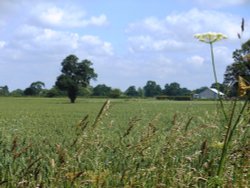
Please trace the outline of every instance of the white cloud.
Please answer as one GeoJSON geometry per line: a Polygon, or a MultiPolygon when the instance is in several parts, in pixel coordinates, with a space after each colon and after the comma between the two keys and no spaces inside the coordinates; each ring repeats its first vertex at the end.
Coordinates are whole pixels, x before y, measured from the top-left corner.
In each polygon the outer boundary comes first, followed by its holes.
{"type": "Polygon", "coordinates": [[[214,48],[214,52],[215,60],[220,67],[225,67],[225,65],[229,65],[229,64],[233,63],[232,52],[228,47],[224,46],[218,46],[214,48]]]}
{"type": "Polygon", "coordinates": [[[104,25],[108,23],[107,18],[105,14],[101,14],[100,16],[92,16],[88,22],[86,22],[90,25],[93,25],[100,26],[104,25]]]}
{"type": "Polygon", "coordinates": [[[113,55],[113,49],[112,44],[106,41],[101,40],[98,36],[90,35],[85,35],[81,36],[77,33],[71,32],[58,31],[50,29],[44,28],[40,28],[33,26],[25,25],[20,28],[16,34],[17,36],[15,41],[13,41],[13,45],[24,50],[29,50],[35,51],[38,53],[53,52],[57,54],[67,53],[72,52],[78,52],[82,51],[81,54],[85,54],[87,55],[91,54],[91,56],[98,56],[102,55],[106,56],[113,55]]]}
{"type": "MultiPolygon", "coordinates": [[[[26,87],[33,81],[39,80],[52,84],[60,73],[60,63],[68,54],[76,54],[80,60],[86,58],[91,60],[98,75],[98,81],[105,84],[124,89],[130,85],[144,86],[147,80],[153,80],[162,85],[176,81],[191,89],[213,81],[210,52],[208,45],[197,41],[193,36],[194,34],[211,31],[224,33],[230,38],[215,44],[214,48],[217,72],[219,80],[223,77],[225,66],[232,61],[232,51],[240,46],[240,42],[237,38],[237,34],[240,30],[241,16],[225,13],[220,9],[213,11],[208,9],[215,6],[210,1],[194,0],[195,1],[181,0],[176,1],[186,1],[189,7],[201,7],[206,9],[195,8],[188,11],[178,12],[175,1],[170,9],[175,11],[163,17],[156,17],[165,13],[159,9],[159,14],[154,10],[144,10],[144,4],[138,14],[126,17],[128,10],[124,9],[114,13],[109,4],[103,4],[103,7],[95,9],[95,3],[78,0],[74,2],[61,1],[37,0],[34,4],[26,0],[14,1],[0,1],[0,30],[1,34],[0,43],[0,59],[1,67],[0,74],[1,80],[8,79],[8,84],[13,85],[18,82],[19,87],[23,87],[22,83],[27,83],[26,87]],[[126,32],[130,51],[126,51],[124,41],[120,32],[123,28],[125,23],[129,25],[126,32]],[[112,20],[112,23],[105,30],[88,28],[90,26],[103,26],[112,20]],[[6,72],[16,72],[15,80],[6,72]],[[117,47],[120,54],[113,50],[113,44],[117,47]],[[137,21],[130,24],[126,22],[132,19],[137,21]],[[110,10],[110,12],[98,12],[101,10],[110,10]],[[139,17],[149,15],[140,21],[139,17]],[[107,14],[112,18],[108,21],[107,14]]],[[[235,1],[227,0],[218,0],[216,4],[226,4],[222,6],[236,6],[247,2],[242,0],[235,1]]],[[[250,34],[248,29],[249,23],[246,16],[244,38],[249,38],[250,34]]],[[[240,9],[233,10],[234,14],[240,9]]]]}
{"type": "Polygon", "coordinates": [[[165,39],[167,40],[161,39],[155,39],[150,36],[145,36],[141,35],[143,36],[128,37],[130,38],[128,39],[130,43],[131,44],[130,49],[132,52],[141,51],[156,51],[173,50],[180,49],[183,47],[183,43],[172,39],[165,39]]]}
{"type": "Polygon", "coordinates": [[[0,49],[5,47],[6,43],[5,41],[0,41],[0,49]]]}
{"type": "Polygon", "coordinates": [[[140,22],[132,23],[130,23],[128,28],[127,28],[126,32],[135,32],[133,33],[141,32],[145,31],[153,33],[155,32],[159,34],[162,34],[169,33],[166,23],[165,24],[164,20],[161,20],[155,17],[150,17],[146,18],[140,22]]]}
{"type": "Polygon", "coordinates": [[[3,28],[6,23],[2,20],[0,20],[0,30],[3,28]]]}
{"type": "Polygon", "coordinates": [[[39,33],[41,29],[42,28],[40,28],[30,25],[25,24],[25,25],[20,26],[18,30],[17,32],[16,30],[16,33],[13,34],[20,37],[34,37],[39,34],[39,33]]]}
{"type": "Polygon", "coordinates": [[[86,13],[74,7],[69,7],[65,8],[65,9],[54,6],[47,6],[41,5],[43,6],[39,6],[33,11],[33,15],[40,21],[45,25],[58,27],[69,28],[84,27],[93,25],[94,26],[102,26],[107,24],[108,23],[107,18],[105,14],[102,14],[98,16],[93,16],[89,18],[88,19],[86,13]]]}
{"type": "Polygon", "coordinates": [[[202,11],[197,9],[193,9],[189,11],[177,14],[173,14],[166,17],[166,22],[178,32],[178,34],[182,34],[181,36],[189,34],[189,35],[200,32],[206,32],[211,31],[224,33],[226,35],[231,39],[233,39],[237,38],[237,32],[239,32],[240,28],[240,24],[241,19],[240,17],[229,14],[222,13],[217,11],[205,11],[207,10],[202,11]],[[183,30],[183,25],[185,28],[184,33],[183,30]]]}
{"type": "Polygon", "coordinates": [[[98,73],[98,80],[104,83],[113,87],[117,87],[125,90],[128,86],[133,85],[139,86],[143,87],[148,80],[154,80],[159,84],[163,86],[168,82],[175,81],[173,80],[177,78],[174,76],[178,73],[182,73],[183,69],[181,68],[181,64],[172,62],[170,59],[164,56],[154,57],[150,57],[147,59],[140,58],[136,53],[135,56],[128,56],[128,54],[121,57],[114,56],[109,58],[105,60],[101,59],[102,60],[97,60],[99,64],[96,64],[96,70],[98,73]],[[112,73],[109,71],[112,70],[112,73]]]}
{"type": "Polygon", "coordinates": [[[204,58],[198,55],[194,55],[194,56],[187,58],[187,62],[191,65],[197,67],[199,67],[203,65],[205,60],[204,58]]]}
{"type": "MultiPolygon", "coordinates": [[[[161,51],[165,50],[172,51],[181,51],[179,50],[191,51],[197,49],[196,42],[194,38],[194,34],[206,32],[211,31],[216,32],[220,32],[228,36],[227,43],[239,43],[237,36],[237,34],[240,30],[241,17],[216,11],[211,11],[195,9],[192,9],[186,12],[173,13],[165,17],[165,19],[160,19],[150,17],[145,19],[140,22],[132,23],[128,26],[127,32],[129,36],[128,39],[130,47],[129,47],[132,52],[137,51],[151,51],[149,50],[157,51],[161,51]]],[[[246,38],[250,37],[250,31],[245,31],[244,36],[246,38]]],[[[248,23],[244,24],[248,26],[248,23]]]]}
{"type": "Polygon", "coordinates": [[[249,5],[249,0],[215,0],[217,1],[209,0],[191,0],[193,1],[187,0],[176,0],[179,1],[181,3],[186,2],[184,3],[192,4],[196,6],[199,6],[207,9],[212,8],[218,8],[231,7],[240,6],[249,5]]]}
{"type": "Polygon", "coordinates": [[[63,17],[66,17],[65,13],[60,9],[56,7],[51,7],[53,8],[50,8],[42,12],[40,16],[40,19],[45,22],[58,25],[59,23],[60,25],[63,20],[63,17]]]}
{"type": "MultiPolygon", "coordinates": [[[[139,22],[129,24],[127,31],[130,52],[135,56],[144,57],[144,63],[141,59],[140,68],[140,72],[142,72],[149,77],[163,83],[174,81],[178,81],[187,85],[191,85],[190,80],[194,79],[207,80],[213,81],[210,52],[208,45],[197,41],[194,37],[194,34],[211,31],[223,33],[228,36],[228,39],[219,42],[214,45],[214,51],[216,63],[216,67],[219,81],[222,82],[225,69],[225,66],[232,63],[232,53],[235,48],[239,47],[239,41],[237,37],[237,34],[240,30],[241,17],[217,11],[201,10],[195,8],[185,12],[173,13],[168,15],[162,19],[154,17],[145,18],[139,22]],[[162,63],[164,58],[169,60],[162,63]],[[150,74],[154,71],[155,75],[150,74]],[[153,63],[146,63],[149,61],[153,63]],[[139,54],[134,52],[140,52],[139,54]]],[[[244,37],[250,36],[249,32],[245,31],[244,37]]]]}
{"type": "Polygon", "coordinates": [[[249,1],[247,0],[216,0],[216,3],[215,1],[207,0],[194,0],[204,6],[213,8],[217,8],[230,6],[234,6],[243,5],[249,3],[249,1]]]}
{"type": "Polygon", "coordinates": [[[113,48],[111,43],[100,40],[101,39],[97,36],[87,35],[85,35],[81,37],[81,40],[82,44],[85,44],[94,51],[91,52],[96,52],[96,54],[100,54],[98,53],[103,52],[107,55],[113,55],[113,48]]]}
{"type": "MultiPolygon", "coordinates": [[[[79,33],[58,31],[26,25],[19,29],[17,33],[13,37],[4,48],[1,48],[0,59],[1,68],[6,67],[5,71],[10,72],[13,66],[13,72],[18,73],[15,77],[16,80],[9,81],[8,85],[12,85],[19,84],[19,87],[24,88],[33,81],[40,80],[46,83],[46,86],[49,88],[53,85],[56,78],[60,73],[60,63],[68,54],[74,54],[79,57],[80,60],[84,59],[88,59],[94,63],[94,68],[98,67],[99,59],[103,60],[111,58],[113,54],[113,49],[112,44],[99,38],[98,36],[90,35],[79,35],[79,33]]],[[[0,70],[1,78],[11,79],[8,75],[0,70]]],[[[4,46],[5,42],[1,41],[0,46],[4,46]]]]}
{"type": "MultiPolygon", "coordinates": [[[[40,67],[45,63],[51,62],[55,66],[57,63],[57,70],[58,68],[58,63],[65,57],[70,54],[74,54],[82,58],[86,58],[91,60],[95,57],[96,58],[103,58],[108,57],[113,55],[113,49],[112,44],[106,41],[101,40],[98,36],[86,35],[80,35],[76,33],[70,32],[57,31],[50,29],[39,28],[32,26],[27,25],[17,30],[18,35],[14,35],[12,39],[8,43],[1,51],[1,62],[7,62],[13,65],[17,63],[22,62],[26,64],[34,64],[38,63],[40,67]]],[[[0,46],[4,46],[6,42],[1,42],[0,46]]]]}

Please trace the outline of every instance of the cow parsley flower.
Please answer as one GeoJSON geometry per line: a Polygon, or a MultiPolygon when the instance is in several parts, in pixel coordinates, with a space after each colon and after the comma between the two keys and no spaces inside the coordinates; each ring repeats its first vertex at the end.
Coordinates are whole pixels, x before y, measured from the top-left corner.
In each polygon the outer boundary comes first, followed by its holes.
{"type": "Polygon", "coordinates": [[[196,34],[193,36],[199,40],[199,41],[204,42],[210,44],[210,49],[211,53],[212,63],[214,75],[216,85],[218,85],[217,82],[218,84],[217,78],[214,59],[213,47],[213,43],[220,40],[228,38],[226,36],[221,33],[210,32],[206,32],[208,33],[196,34]]]}
{"type": "MultiPolygon", "coordinates": [[[[221,33],[210,32],[206,32],[208,33],[196,34],[193,36],[198,39],[198,40],[202,42],[207,43],[210,45],[211,58],[213,70],[215,82],[217,87],[218,92],[219,91],[218,84],[217,76],[216,72],[214,56],[213,47],[213,43],[214,43],[223,39],[227,39],[227,37],[221,33]]],[[[225,112],[224,106],[222,102],[222,99],[220,95],[218,95],[219,100],[220,102],[221,108],[225,117],[226,120],[227,118],[227,116],[225,112]]]]}
{"type": "Polygon", "coordinates": [[[225,39],[227,39],[227,37],[221,33],[209,32],[201,34],[196,34],[193,36],[199,40],[199,41],[207,43],[211,43],[210,44],[215,42],[218,41],[225,39]]]}

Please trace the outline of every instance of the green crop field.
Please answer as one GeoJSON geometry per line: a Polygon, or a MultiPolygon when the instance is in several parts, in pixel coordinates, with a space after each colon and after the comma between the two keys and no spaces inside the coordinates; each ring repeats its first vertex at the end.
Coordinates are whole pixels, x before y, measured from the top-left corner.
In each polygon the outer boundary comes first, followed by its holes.
{"type": "Polygon", "coordinates": [[[245,187],[249,186],[249,153],[250,149],[249,142],[249,113],[246,109],[240,112],[244,102],[238,102],[234,110],[232,101],[224,103],[228,119],[226,120],[220,110],[218,101],[160,101],[152,99],[112,99],[108,102],[104,99],[91,99],[79,98],[75,104],[70,104],[66,98],[21,98],[1,97],[0,105],[0,187],[145,187],[209,187],[228,186],[245,187]],[[228,127],[236,125],[232,137],[232,141],[227,147],[227,153],[222,170],[222,176],[217,176],[223,148],[223,141],[228,133],[228,127]]]}

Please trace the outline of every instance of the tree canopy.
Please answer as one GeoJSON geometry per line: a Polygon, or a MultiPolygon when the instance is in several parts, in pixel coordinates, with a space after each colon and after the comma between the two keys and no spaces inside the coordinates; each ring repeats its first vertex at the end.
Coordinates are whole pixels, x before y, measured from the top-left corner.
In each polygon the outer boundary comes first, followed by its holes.
{"type": "Polygon", "coordinates": [[[147,97],[153,97],[161,94],[161,89],[160,85],[156,84],[156,82],[154,81],[147,81],[147,82],[143,89],[144,89],[144,95],[147,97]]]}
{"type": "Polygon", "coordinates": [[[231,96],[235,96],[236,95],[237,87],[238,76],[241,76],[250,81],[250,38],[248,41],[243,44],[242,43],[241,49],[238,49],[233,52],[233,58],[234,62],[230,65],[227,66],[224,76],[224,84],[226,85],[230,85],[232,89],[231,90],[231,96]]]}
{"type": "Polygon", "coordinates": [[[24,95],[33,96],[40,95],[41,93],[41,92],[45,86],[45,85],[44,83],[40,81],[35,81],[37,82],[32,82],[30,86],[24,90],[24,95]]]}
{"type": "Polygon", "coordinates": [[[132,97],[134,97],[139,96],[139,92],[137,91],[135,86],[129,86],[127,90],[125,92],[126,95],[132,97]]]}
{"type": "Polygon", "coordinates": [[[74,103],[79,91],[80,87],[86,87],[88,86],[91,79],[96,79],[97,75],[94,71],[94,70],[91,66],[93,65],[91,61],[87,60],[86,59],[80,62],[78,62],[78,57],[74,55],[69,55],[61,63],[62,67],[61,71],[62,73],[61,75],[57,77],[56,85],[60,90],[65,91],[66,91],[69,99],[70,99],[71,103],[74,103]]]}
{"type": "Polygon", "coordinates": [[[93,88],[93,96],[109,96],[111,92],[112,88],[108,86],[107,86],[104,84],[101,84],[97,85],[97,86],[93,88]]]}
{"type": "Polygon", "coordinates": [[[181,88],[179,83],[175,82],[173,82],[169,84],[166,84],[164,89],[163,92],[164,95],[173,96],[181,96],[190,95],[191,93],[191,91],[186,88],[181,88]]]}
{"type": "Polygon", "coordinates": [[[9,90],[7,85],[3,86],[0,86],[0,96],[5,96],[9,95],[9,90]]]}

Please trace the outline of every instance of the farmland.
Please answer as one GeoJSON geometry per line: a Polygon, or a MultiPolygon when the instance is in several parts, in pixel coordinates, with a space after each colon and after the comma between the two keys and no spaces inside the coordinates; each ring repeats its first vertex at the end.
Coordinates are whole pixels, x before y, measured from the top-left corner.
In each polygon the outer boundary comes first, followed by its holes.
{"type": "MultiPolygon", "coordinates": [[[[218,109],[218,103],[213,101],[159,101],[152,99],[112,99],[109,104],[103,99],[91,99],[79,98],[75,104],[70,104],[66,98],[47,99],[43,98],[4,98],[0,99],[0,176],[0,186],[7,187],[146,187],[207,187],[231,185],[244,187],[249,185],[249,134],[246,121],[249,121],[248,114],[244,110],[243,119],[236,129],[223,171],[223,177],[216,176],[220,159],[227,123],[223,116],[218,109]]],[[[232,107],[232,102],[226,102],[225,106],[226,112],[230,114],[232,107]]],[[[242,103],[238,101],[235,114],[239,113],[242,103]]],[[[231,120],[236,121],[237,117],[231,120]]]]}

